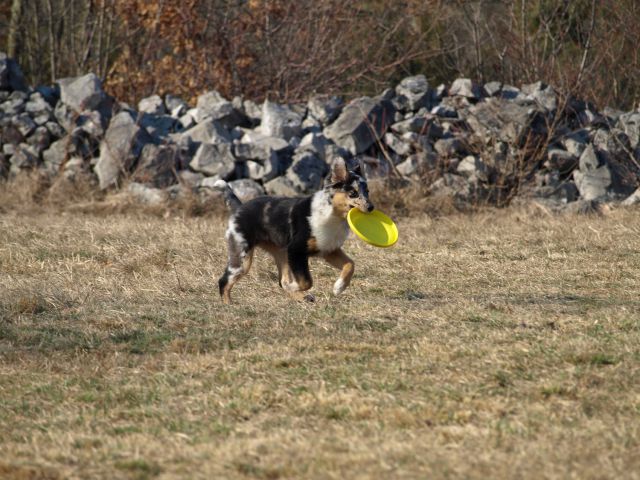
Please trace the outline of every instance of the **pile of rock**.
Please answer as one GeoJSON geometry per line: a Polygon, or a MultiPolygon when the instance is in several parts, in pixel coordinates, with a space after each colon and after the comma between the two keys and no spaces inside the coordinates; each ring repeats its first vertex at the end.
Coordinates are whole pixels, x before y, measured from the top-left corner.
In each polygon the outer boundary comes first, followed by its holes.
{"type": "Polygon", "coordinates": [[[375,98],[359,97],[347,103],[335,96],[313,96],[306,104],[286,105],[265,101],[262,105],[237,97],[229,101],[214,90],[199,96],[195,107],[172,95],[146,97],[134,108],[112,98],[103,91],[100,80],[94,74],[58,80],[54,86],[29,89],[16,63],[0,53],[0,176],[8,177],[26,169],[40,168],[50,176],[63,175],[70,179],[90,177],[101,190],[125,186],[146,201],[159,201],[193,191],[209,191],[217,179],[227,180],[240,197],[246,199],[259,194],[294,195],[309,193],[319,188],[335,156],[362,162],[370,179],[394,176],[427,184],[432,195],[451,195],[461,202],[505,200],[515,194],[538,198],[558,206],[577,201],[638,201],[640,194],[633,195],[640,177],[640,112],[599,111],[589,103],[562,98],[550,87],[540,82],[519,88],[494,82],[479,85],[468,79],[456,79],[448,89],[444,84],[433,89],[423,75],[410,77],[375,98]]]}

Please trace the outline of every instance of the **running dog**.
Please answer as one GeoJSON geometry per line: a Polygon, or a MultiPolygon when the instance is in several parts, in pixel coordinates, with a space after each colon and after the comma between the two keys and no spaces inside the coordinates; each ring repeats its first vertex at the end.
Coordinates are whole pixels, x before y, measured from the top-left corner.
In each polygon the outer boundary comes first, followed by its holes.
{"type": "Polygon", "coordinates": [[[330,174],[325,181],[323,188],[310,196],[298,198],[263,196],[255,198],[243,204],[233,192],[227,183],[221,180],[216,183],[216,187],[222,190],[231,214],[225,236],[228,250],[228,263],[225,271],[219,280],[219,289],[223,302],[227,304],[231,302],[231,291],[236,282],[250,270],[255,247],[260,247],[272,255],[277,265],[280,286],[297,300],[314,301],[314,297],[306,293],[313,285],[309,267],[309,257],[319,256],[341,272],[332,289],[335,295],[342,293],[350,283],[354,270],[354,263],[341,248],[347,238],[349,230],[346,217],[350,209],[357,208],[364,212],[370,212],[375,208],[370,200],[367,184],[359,166],[349,171],[344,160],[340,158],[333,162],[330,174]]]}

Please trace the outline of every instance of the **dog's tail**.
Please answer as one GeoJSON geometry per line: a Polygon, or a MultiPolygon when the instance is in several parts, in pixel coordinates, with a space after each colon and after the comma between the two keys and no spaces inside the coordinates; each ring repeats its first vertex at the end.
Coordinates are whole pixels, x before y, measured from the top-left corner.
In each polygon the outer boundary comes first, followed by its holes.
{"type": "Polygon", "coordinates": [[[214,184],[214,188],[220,190],[223,194],[225,202],[231,213],[235,213],[235,211],[243,204],[240,200],[235,194],[227,182],[223,180],[217,180],[214,184]]]}

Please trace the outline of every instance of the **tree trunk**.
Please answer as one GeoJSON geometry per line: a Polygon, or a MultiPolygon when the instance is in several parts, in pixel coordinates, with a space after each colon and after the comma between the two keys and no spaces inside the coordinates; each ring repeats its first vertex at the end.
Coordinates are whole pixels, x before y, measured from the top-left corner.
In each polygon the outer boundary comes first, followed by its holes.
{"type": "Polygon", "coordinates": [[[8,41],[7,52],[9,57],[15,58],[17,53],[18,37],[18,31],[21,20],[23,1],[21,0],[13,0],[10,13],[10,19],[7,43],[8,41]]]}

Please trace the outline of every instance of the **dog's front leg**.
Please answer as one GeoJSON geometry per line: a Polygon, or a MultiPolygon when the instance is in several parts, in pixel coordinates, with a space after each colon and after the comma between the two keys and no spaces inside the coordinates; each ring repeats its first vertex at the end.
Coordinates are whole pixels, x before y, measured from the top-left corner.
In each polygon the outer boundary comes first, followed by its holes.
{"type": "Polygon", "coordinates": [[[312,287],[312,280],[309,268],[308,255],[305,245],[299,245],[293,244],[288,247],[287,255],[289,271],[293,278],[283,286],[292,297],[299,300],[315,301],[313,295],[303,293],[312,287]]]}
{"type": "Polygon", "coordinates": [[[349,285],[354,272],[354,261],[346,255],[342,249],[339,249],[335,251],[325,255],[323,257],[330,265],[342,271],[341,272],[339,277],[334,284],[333,293],[337,295],[343,292],[349,285]]]}

